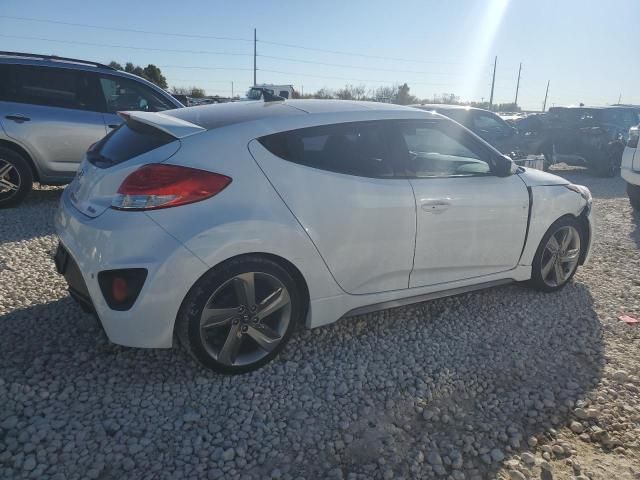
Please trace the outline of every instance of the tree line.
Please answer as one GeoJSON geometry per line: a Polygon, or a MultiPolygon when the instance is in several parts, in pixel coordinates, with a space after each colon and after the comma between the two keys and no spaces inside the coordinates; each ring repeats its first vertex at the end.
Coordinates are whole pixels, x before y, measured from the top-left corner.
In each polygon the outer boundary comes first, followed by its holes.
{"type": "MultiPolygon", "coordinates": [[[[519,107],[513,103],[494,104],[489,108],[488,102],[462,102],[459,96],[452,93],[445,93],[422,99],[410,93],[410,86],[406,83],[387,86],[383,86],[368,90],[365,85],[353,85],[349,84],[339,89],[322,88],[313,93],[307,94],[294,90],[293,98],[318,99],[333,99],[383,102],[404,105],[425,103],[432,104],[454,104],[465,105],[497,111],[520,111],[519,107]]],[[[145,68],[128,62],[123,66],[115,61],[111,61],[109,65],[113,68],[137,75],[151,82],[164,89],[168,88],[167,82],[159,67],[149,63],[145,68]]],[[[170,93],[186,95],[196,98],[202,98],[206,96],[205,90],[196,86],[186,87],[173,86],[170,93]]]]}
{"type": "Polygon", "coordinates": [[[313,93],[307,94],[302,94],[298,91],[294,91],[293,98],[318,99],[330,99],[353,100],[384,102],[402,105],[423,104],[448,104],[463,105],[503,112],[510,111],[520,111],[521,109],[514,102],[509,103],[493,104],[490,109],[489,102],[466,102],[461,100],[460,97],[452,93],[447,93],[437,94],[429,98],[420,98],[410,93],[410,88],[407,83],[388,86],[384,86],[373,89],[367,89],[365,85],[345,85],[344,87],[337,89],[322,88],[313,93]]]}

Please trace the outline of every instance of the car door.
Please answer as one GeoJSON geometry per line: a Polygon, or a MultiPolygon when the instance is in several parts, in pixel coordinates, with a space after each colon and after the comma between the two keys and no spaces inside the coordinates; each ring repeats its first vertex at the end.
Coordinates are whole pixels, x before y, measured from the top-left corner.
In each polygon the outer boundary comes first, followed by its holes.
{"type": "Polygon", "coordinates": [[[157,112],[177,108],[168,100],[143,83],[116,75],[100,74],[98,80],[103,101],[104,107],[103,111],[104,122],[109,131],[120,125],[123,121],[117,114],[118,111],[140,111],[157,112]]]}
{"type": "Polygon", "coordinates": [[[7,135],[26,148],[36,160],[41,171],[41,176],[53,181],[58,176],[61,180],[68,180],[73,175],[89,146],[104,136],[106,131],[102,116],[99,111],[97,86],[84,71],[70,68],[42,67],[27,65],[1,65],[0,75],[6,75],[7,87],[3,96],[0,100],[0,120],[7,135]]]}
{"type": "Polygon", "coordinates": [[[407,288],[413,259],[416,225],[415,202],[411,186],[406,178],[396,178],[394,162],[388,146],[386,121],[346,123],[306,128],[271,135],[250,142],[250,152],[284,201],[311,239],[341,288],[348,293],[364,294],[407,288]]]}
{"type": "Polygon", "coordinates": [[[517,265],[525,240],[529,203],[529,196],[525,185],[517,175],[498,177],[493,173],[496,162],[501,160],[496,153],[456,124],[446,121],[420,121],[398,121],[397,126],[404,150],[398,154],[405,160],[407,174],[415,194],[417,213],[417,229],[414,265],[410,278],[410,287],[434,285],[481,277],[510,270],[517,265]]]}

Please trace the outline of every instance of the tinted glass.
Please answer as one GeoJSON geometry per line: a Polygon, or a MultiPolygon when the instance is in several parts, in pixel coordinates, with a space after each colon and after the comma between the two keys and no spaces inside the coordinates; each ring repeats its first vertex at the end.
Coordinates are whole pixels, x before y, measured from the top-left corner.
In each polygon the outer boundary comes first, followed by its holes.
{"type": "Polygon", "coordinates": [[[262,145],[275,155],[292,162],[315,168],[353,175],[378,178],[383,177],[392,177],[394,173],[393,162],[387,148],[385,122],[356,122],[307,128],[267,136],[259,139],[262,145]]]}
{"type": "Polygon", "coordinates": [[[0,82],[0,95],[3,100],[38,105],[85,110],[99,110],[99,103],[95,83],[82,71],[49,67],[37,67],[17,65],[4,65],[0,82]]]}
{"type": "Polygon", "coordinates": [[[626,128],[637,125],[639,121],[638,115],[634,110],[628,109],[613,109],[611,110],[605,110],[603,117],[604,122],[609,123],[626,128]]]}
{"type": "Polygon", "coordinates": [[[0,64],[0,100],[9,101],[11,96],[10,89],[10,83],[13,83],[10,78],[10,66],[6,65],[0,64]]]}
{"type": "Polygon", "coordinates": [[[439,110],[437,112],[462,124],[466,126],[470,123],[469,120],[470,115],[469,111],[461,109],[445,109],[439,110]]]}
{"type": "Polygon", "coordinates": [[[176,140],[175,138],[155,128],[139,122],[130,120],[113,131],[99,142],[90,150],[87,153],[87,158],[90,162],[99,167],[104,168],[112,166],[162,146],[176,140]]]}
{"type": "Polygon", "coordinates": [[[483,175],[489,174],[491,170],[489,162],[490,154],[471,139],[468,134],[458,127],[440,122],[404,122],[399,125],[401,135],[406,145],[407,168],[411,176],[420,177],[441,177],[483,175]]]}
{"type": "Polygon", "coordinates": [[[100,85],[103,93],[107,111],[111,113],[119,111],[143,111],[156,112],[176,108],[175,106],[148,87],[132,80],[123,78],[122,77],[100,77],[100,85]]]}
{"type": "Polygon", "coordinates": [[[473,118],[473,130],[480,133],[485,133],[491,135],[504,135],[508,133],[511,128],[502,121],[502,120],[491,114],[480,113],[476,113],[473,118]]]}

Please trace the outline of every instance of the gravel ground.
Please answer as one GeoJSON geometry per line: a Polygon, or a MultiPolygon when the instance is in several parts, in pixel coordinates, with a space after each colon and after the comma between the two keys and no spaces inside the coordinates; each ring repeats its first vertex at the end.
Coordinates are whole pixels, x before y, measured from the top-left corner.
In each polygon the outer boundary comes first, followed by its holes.
{"type": "Polygon", "coordinates": [[[331,478],[366,479],[429,478],[468,479],[613,479],[640,478],[640,330],[617,321],[620,311],[640,314],[640,216],[632,214],[620,179],[597,179],[578,169],[568,169],[560,173],[593,189],[597,224],[596,244],[591,261],[561,293],[546,295],[515,285],[352,318],[318,330],[298,332],[279,358],[261,370],[244,376],[224,377],[202,370],[181,350],[135,350],[109,344],[95,319],[83,313],[70,298],[50,259],[57,242],[51,224],[60,189],[38,189],[21,208],[0,212],[0,478],[75,479],[186,479],[331,478]]]}

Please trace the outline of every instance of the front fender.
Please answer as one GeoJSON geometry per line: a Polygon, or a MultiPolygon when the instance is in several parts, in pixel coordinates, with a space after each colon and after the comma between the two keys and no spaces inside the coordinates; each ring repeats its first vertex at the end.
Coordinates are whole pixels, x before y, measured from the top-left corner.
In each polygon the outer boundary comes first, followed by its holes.
{"type": "MultiPolygon", "coordinates": [[[[561,185],[531,186],[532,194],[531,217],[527,239],[519,264],[525,266],[531,266],[538,247],[549,227],[558,219],[566,215],[571,215],[577,218],[582,214],[586,206],[586,201],[578,194],[561,185]]],[[[590,211],[588,215],[590,221],[590,211]]]]}

